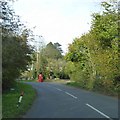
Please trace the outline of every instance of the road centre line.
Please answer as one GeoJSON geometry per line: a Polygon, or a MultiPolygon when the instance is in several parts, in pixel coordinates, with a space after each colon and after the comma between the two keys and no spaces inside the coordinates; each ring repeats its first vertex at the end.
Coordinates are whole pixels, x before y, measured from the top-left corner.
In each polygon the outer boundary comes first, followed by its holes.
{"type": "Polygon", "coordinates": [[[112,119],[108,116],[102,112],[95,108],[89,104],[87,103],[86,105],[94,110],[103,116],[109,119],[110,120],[114,120],[112,119]]]}
{"type": "Polygon", "coordinates": [[[67,94],[76,99],[77,99],[77,97],[67,92],[64,92],[67,94]]]}
{"type": "Polygon", "coordinates": [[[55,88],[59,91],[63,91],[61,89],[57,88],[55,88]]]}
{"type": "MultiPolygon", "coordinates": [[[[65,92],[66,94],[76,99],[77,99],[77,97],[67,92],[65,92]]],[[[57,90],[62,91],[64,91],[60,89],[55,87],[57,90]]]]}
{"type": "MultiPolygon", "coordinates": [[[[94,107],[91,105],[87,103],[86,104],[86,105],[100,114],[105,117],[109,119],[110,120],[114,120],[108,116],[94,107]]],[[[63,91],[64,92],[68,95],[76,99],[77,99],[77,97],[73,95],[68,92],[66,92],[56,87],[53,87],[59,91],[63,91]]],[[[52,87],[50,85],[47,86],[52,87]]]]}

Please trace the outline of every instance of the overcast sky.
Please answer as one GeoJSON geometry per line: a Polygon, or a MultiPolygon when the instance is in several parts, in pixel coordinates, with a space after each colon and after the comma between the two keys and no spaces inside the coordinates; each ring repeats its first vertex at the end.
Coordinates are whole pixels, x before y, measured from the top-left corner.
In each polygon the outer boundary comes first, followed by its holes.
{"type": "Polygon", "coordinates": [[[16,13],[16,14],[20,16],[22,21],[27,22],[27,25],[31,28],[35,26],[34,33],[37,35],[42,35],[47,44],[50,41],[54,43],[57,42],[58,42],[62,45],[62,49],[66,52],[69,43],[72,43],[73,39],[82,35],[82,34],[87,32],[90,28],[91,18],[91,14],[95,12],[99,12],[101,10],[100,3],[101,0],[19,0],[14,3],[14,6],[13,6],[16,13]]]}

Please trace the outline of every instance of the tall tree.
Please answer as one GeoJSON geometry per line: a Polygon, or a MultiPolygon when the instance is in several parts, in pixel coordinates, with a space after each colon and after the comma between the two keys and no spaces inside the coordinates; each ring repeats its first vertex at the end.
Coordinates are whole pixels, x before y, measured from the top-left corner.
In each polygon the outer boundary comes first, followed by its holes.
{"type": "Polygon", "coordinates": [[[57,48],[62,55],[63,51],[61,47],[61,43],[60,45],[57,41],[55,44],[54,42],[54,46],[56,47],[56,50],[57,48]]]}
{"type": "Polygon", "coordinates": [[[24,26],[21,30],[21,26],[19,17],[15,15],[15,12],[10,8],[9,3],[10,2],[5,1],[1,2],[2,11],[1,15],[2,23],[2,77],[3,90],[9,89],[11,87],[15,84],[15,80],[20,76],[21,72],[27,69],[27,66],[31,60],[30,54],[32,53],[32,49],[28,44],[29,30],[25,29],[24,26]],[[24,31],[23,29],[24,27],[24,31]]]}
{"type": "MultiPolygon", "coordinates": [[[[98,13],[93,14],[92,25],[91,33],[92,32],[95,36],[96,34],[96,41],[97,39],[100,43],[103,49],[104,48],[111,48],[112,46],[112,42],[116,37],[118,34],[117,27],[118,29],[118,22],[117,24],[118,18],[118,12],[116,12],[114,6],[116,6],[111,3],[106,2],[102,2],[101,5],[103,7],[103,11],[102,15],[98,13]]],[[[116,5],[117,7],[117,2],[116,5]]]]}
{"type": "Polygon", "coordinates": [[[120,77],[120,72],[119,74],[120,69],[119,52],[119,46],[118,27],[118,23],[119,19],[118,12],[115,8],[117,6],[117,2],[107,2],[102,2],[101,4],[103,8],[103,12],[101,14],[99,13],[94,13],[93,16],[92,22],[91,29],[87,34],[83,35],[79,38],[75,39],[71,45],[69,47],[69,51],[66,56],[66,60],[71,61],[68,63],[72,63],[72,65],[68,64],[67,68],[71,68],[74,70],[69,70],[69,73],[72,79],[77,81],[82,86],[90,89],[97,88],[108,90],[114,89],[115,84],[115,89],[119,89],[117,88],[116,88],[118,85],[116,81],[118,81],[120,77]],[[73,67],[69,67],[69,65],[71,66],[73,67]]]}
{"type": "Polygon", "coordinates": [[[57,46],[54,46],[52,42],[51,42],[47,44],[46,47],[43,52],[44,53],[46,57],[56,59],[58,59],[62,57],[61,52],[55,47],[57,46]]]}
{"type": "Polygon", "coordinates": [[[64,71],[65,63],[66,65],[65,59],[64,61],[61,51],[63,51],[59,49],[61,49],[60,46],[62,46],[58,43],[54,43],[54,44],[51,42],[47,44],[45,48],[43,48],[40,52],[39,61],[40,61],[39,63],[40,67],[40,71],[42,71],[46,78],[47,78],[51,77],[49,76],[51,71],[52,71],[54,77],[57,77],[62,78],[67,77],[67,76],[64,71]]]}

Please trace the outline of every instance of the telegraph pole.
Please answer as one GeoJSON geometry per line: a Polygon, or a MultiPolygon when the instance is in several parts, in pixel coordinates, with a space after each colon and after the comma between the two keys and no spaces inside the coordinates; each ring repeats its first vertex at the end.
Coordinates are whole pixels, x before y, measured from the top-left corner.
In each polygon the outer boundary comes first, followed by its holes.
{"type": "Polygon", "coordinates": [[[36,65],[35,64],[37,72],[39,71],[39,65],[40,67],[39,62],[39,60],[40,48],[43,49],[41,47],[43,46],[41,45],[43,41],[41,41],[43,37],[44,36],[35,35],[35,37],[36,37],[34,42],[37,44],[35,44],[37,48],[36,53],[37,53],[36,58],[37,58],[36,65]]]}

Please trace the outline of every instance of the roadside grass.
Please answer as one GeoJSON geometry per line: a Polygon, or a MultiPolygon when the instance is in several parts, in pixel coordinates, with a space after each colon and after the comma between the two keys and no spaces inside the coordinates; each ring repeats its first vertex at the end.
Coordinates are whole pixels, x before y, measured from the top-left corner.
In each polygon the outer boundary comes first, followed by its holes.
{"type": "Polygon", "coordinates": [[[18,82],[16,87],[14,89],[16,90],[11,90],[6,92],[2,94],[2,118],[21,118],[26,112],[28,110],[32,104],[36,96],[36,92],[30,85],[18,82]],[[18,100],[20,95],[21,91],[24,91],[24,93],[22,101],[19,107],[17,107],[18,100]]]}
{"type": "Polygon", "coordinates": [[[82,89],[83,89],[94,92],[105,95],[110,96],[117,97],[118,99],[118,92],[117,91],[111,90],[109,91],[104,88],[91,89],[91,90],[87,88],[86,88],[83,86],[82,86],[78,83],[74,81],[72,81],[65,84],[71,86],[76,87],[82,89]]]}

